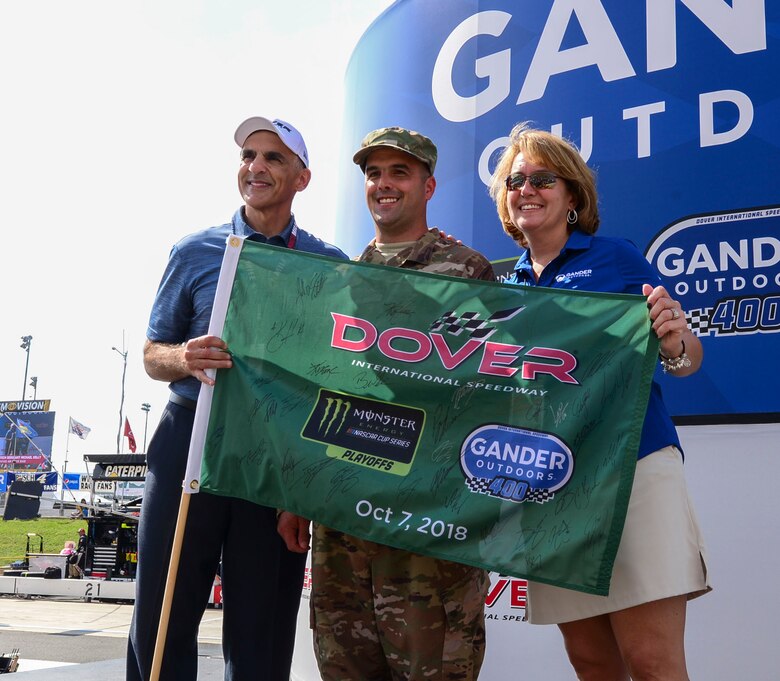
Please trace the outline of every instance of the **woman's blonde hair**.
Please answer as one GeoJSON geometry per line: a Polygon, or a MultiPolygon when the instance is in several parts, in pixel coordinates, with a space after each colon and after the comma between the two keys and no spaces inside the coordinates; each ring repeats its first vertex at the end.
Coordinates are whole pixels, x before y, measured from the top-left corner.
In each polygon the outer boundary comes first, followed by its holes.
{"type": "Polygon", "coordinates": [[[595,174],[585,163],[574,145],[548,132],[532,128],[525,122],[516,124],[510,134],[510,140],[499,158],[498,164],[491,178],[489,193],[496,205],[498,214],[505,232],[522,246],[527,246],[527,242],[523,234],[511,221],[507,205],[507,188],[505,182],[510,173],[515,157],[521,152],[529,162],[543,166],[564,180],[574,200],[578,218],[576,224],[568,226],[570,232],[576,228],[588,234],[594,234],[597,230],[600,222],[595,184],[595,174]]]}

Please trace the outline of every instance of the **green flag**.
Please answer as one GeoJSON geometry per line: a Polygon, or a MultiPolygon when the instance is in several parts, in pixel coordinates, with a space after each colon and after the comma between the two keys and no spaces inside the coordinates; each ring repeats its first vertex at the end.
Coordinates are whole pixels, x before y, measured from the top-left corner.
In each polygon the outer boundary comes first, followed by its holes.
{"type": "Polygon", "coordinates": [[[643,297],[512,286],[332,259],[233,239],[229,239],[211,331],[225,338],[233,357],[233,369],[219,372],[214,390],[202,390],[193,441],[187,487],[285,509],[356,536],[413,551],[594,594],[606,594],[624,521],[657,350],[643,297]]]}

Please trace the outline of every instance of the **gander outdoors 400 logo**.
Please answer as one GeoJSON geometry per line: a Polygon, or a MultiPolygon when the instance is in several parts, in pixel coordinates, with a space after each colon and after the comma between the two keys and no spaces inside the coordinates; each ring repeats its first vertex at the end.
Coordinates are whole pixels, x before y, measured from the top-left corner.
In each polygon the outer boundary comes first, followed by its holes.
{"type": "Polygon", "coordinates": [[[693,216],[669,225],[649,245],[646,255],[686,310],[690,329],[699,336],[730,337],[738,335],[771,334],[780,333],[780,205],[693,216]]]}
{"type": "Polygon", "coordinates": [[[467,486],[472,493],[488,495],[495,498],[517,503],[528,501],[543,503],[552,499],[555,492],[565,486],[571,477],[574,467],[574,458],[568,446],[555,435],[532,430],[497,424],[488,424],[477,428],[468,435],[462,445],[460,459],[467,486]]]}

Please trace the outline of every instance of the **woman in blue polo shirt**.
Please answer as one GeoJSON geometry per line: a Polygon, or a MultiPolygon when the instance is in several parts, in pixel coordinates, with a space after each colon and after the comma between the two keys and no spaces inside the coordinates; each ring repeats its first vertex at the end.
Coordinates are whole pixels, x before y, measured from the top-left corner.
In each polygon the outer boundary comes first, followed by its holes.
{"type": "MultiPolygon", "coordinates": [[[[616,558],[609,596],[601,597],[533,582],[529,583],[527,617],[534,624],[558,623],[568,655],[580,681],[617,681],[655,679],[687,681],[684,633],[687,600],[709,591],[703,543],[685,485],[679,439],[663,402],[659,384],[654,380],[642,432],[636,472],[622,539],[616,558]]],[[[660,339],[660,365],[671,375],[681,377],[695,373],[702,363],[702,349],[699,340],[688,328],[685,315],[637,248],[627,240],[595,236],[599,223],[594,175],[571,144],[549,133],[520,124],[514,127],[491,181],[490,190],[505,232],[524,249],[509,281],[514,284],[646,295],[653,330],[660,339]]]]}

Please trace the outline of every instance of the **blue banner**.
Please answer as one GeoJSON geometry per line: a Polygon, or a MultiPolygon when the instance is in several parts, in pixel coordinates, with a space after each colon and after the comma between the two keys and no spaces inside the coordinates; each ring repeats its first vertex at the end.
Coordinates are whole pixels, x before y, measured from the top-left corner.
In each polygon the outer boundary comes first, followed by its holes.
{"type": "Polygon", "coordinates": [[[58,474],[55,472],[48,472],[42,474],[36,475],[35,479],[43,483],[43,491],[56,491],[58,488],[58,474]]]}
{"type": "Polygon", "coordinates": [[[780,416],[780,392],[767,389],[765,358],[774,356],[780,328],[780,211],[775,168],[780,167],[780,101],[775,77],[780,71],[780,36],[769,28],[780,24],[780,5],[757,0],[626,3],[621,0],[539,0],[523,3],[506,0],[399,0],[368,29],[352,57],[347,76],[347,103],[342,154],[339,225],[343,225],[342,246],[357,254],[374,233],[364,201],[360,171],[350,160],[365,132],[385,125],[402,125],[428,134],[438,145],[437,186],[428,219],[510,269],[518,250],[502,230],[485,186],[510,128],[522,120],[572,139],[597,175],[604,235],[629,237],[641,248],[686,311],[705,348],[705,366],[680,389],[664,391],[673,414],[703,421],[780,416]],[[740,358],[739,371],[723,371],[740,358]],[[383,68],[392,53],[393,69],[383,68]]]}
{"type": "Polygon", "coordinates": [[[14,474],[8,474],[15,476],[8,480],[9,485],[15,480],[26,480],[39,482],[43,484],[43,491],[46,492],[56,491],[58,488],[58,476],[57,472],[46,472],[36,473],[18,472],[14,474]]]}
{"type": "Polygon", "coordinates": [[[63,489],[68,490],[74,490],[78,491],[80,489],[80,485],[81,473],[63,473],[63,489]]]}
{"type": "Polygon", "coordinates": [[[43,491],[56,491],[58,488],[58,475],[56,472],[30,473],[25,472],[17,473],[11,471],[0,473],[0,491],[7,491],[15,480],[37,481],[43,483],[43,491]]]}

